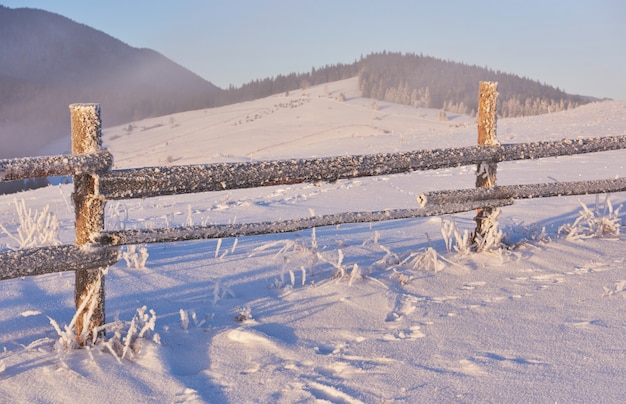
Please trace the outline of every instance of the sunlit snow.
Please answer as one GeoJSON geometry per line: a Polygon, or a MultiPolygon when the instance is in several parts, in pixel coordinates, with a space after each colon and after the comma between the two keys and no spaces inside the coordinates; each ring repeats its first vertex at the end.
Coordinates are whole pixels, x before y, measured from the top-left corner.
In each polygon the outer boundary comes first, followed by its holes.
{"type": "MultiPolygon", "coordinates": [[[[123,258],[106,275],[106,305],[109,343],[67,351],[66,328],[74,313],[74,273],[68,272],[0,281],[0,402],[279,402],[387,403],[391,402],[621,402],[626,395],[626,240],[619,230],[624,225],[626,193],[521,200],[500,208],[501,239],[511,247],[477,254],[464,249],[463,241],[475,227],[474,212],[433,217],[318,227],[289,233],[122,247],[123,258]]],[[[371,109],[372,101],[360,97],[356,78],[246,103],[150,119],[104,130],[104,145],[114,154],[114,169],[356,155],[476,145],[475,118],[450,114],[447,121],[439,121],[439,111],[378,102],[378,110],[371,109]]],[[[420,195],[475,186],[475,165],[395,175],[107,202],[105,229],[113,231],[285,221],[348,212],[419,208],[420,195]]],[[[607,101],[549,115],[498,120],[498,139],[501,144],[626,135],[626,102],[607,101]]],[[[509,185],[626,178],[626,150],[497,164],[497,185],[509,185]]],[[[58,237],[63,244],[74,242],[72,185],[62,185],[0,197],[0,223],[10,232],[17,232],[16,199],[40,211],[47,205],[59,221],[58,237]]],[[[1,251],[17,247],[15,240],[0,232],[1,251]]]]}

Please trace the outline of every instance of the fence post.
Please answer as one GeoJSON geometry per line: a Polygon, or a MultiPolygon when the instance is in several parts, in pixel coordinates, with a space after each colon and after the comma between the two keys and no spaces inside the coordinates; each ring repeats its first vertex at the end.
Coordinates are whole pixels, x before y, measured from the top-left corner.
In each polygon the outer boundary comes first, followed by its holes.
{"type": "MultiPolygon", "coordinates": [[[[499,144],[496,135],[496,128],[497,124],[496,120],[497,82],[480,82],[479,89],[479,100],[477,124],[478,128],[478,145],[485,146],[498,146],[499,144]]],[[[493,217],[496,212],[495,208],[487,207],[478,209],[475,219],[476,223],[476,228],[472,235],[471,240],[473,248],[478,251],[482,249],[490,231],[498,231],[492,227],[497,224],[493,217]]],[[[476,188],[490,188],[495,186],[496,182],[496,176],[497,164],[490,162],[482,162],[477,165],[476,188]]]]}
{"type": "MultiPolygon", "coordinates": [[[[95,328],[105,323],[104,280],[103,268],[92,270],[75,270],[75,302],[77,310],[76,331],[77,341],[82,345],[95,328]]],[[[78,174],[73,177],[74,187],[73,200],[75,209],[76,245],[80,246],[90,243],[90,235],[95,232],[103,231],[104,225],[104,212],[105,200],[99,195],[97,185],[98,179],[97,174],[78,174]]],[[[73,104],[69,106],[71,114],[72,154],[79,154],[93,153],[101,150],[102,143],[101,130],[100,104],[73,104]]],[[[100,331],[98,336],[103,336],[105,331],[100,331]]]]}

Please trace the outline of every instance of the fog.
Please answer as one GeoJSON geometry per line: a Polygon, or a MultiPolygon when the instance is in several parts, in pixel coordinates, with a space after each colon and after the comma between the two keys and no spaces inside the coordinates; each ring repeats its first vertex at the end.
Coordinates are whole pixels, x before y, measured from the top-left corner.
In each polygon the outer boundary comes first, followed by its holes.
{"type": "Polygon", "coordinates": [[[73,103],[92,102],[102,103],[102,118],[104,127],[144,118],[212,106],[214,94],[220,90],[210,83],[158,53],[150,50],[133,48],[106,34],[58,15],[39,10],[27,9],[12,9],[0,7],[0,74],[0,158],[68,152],[70,137],[70,119],[68,106],[73,103]]]}

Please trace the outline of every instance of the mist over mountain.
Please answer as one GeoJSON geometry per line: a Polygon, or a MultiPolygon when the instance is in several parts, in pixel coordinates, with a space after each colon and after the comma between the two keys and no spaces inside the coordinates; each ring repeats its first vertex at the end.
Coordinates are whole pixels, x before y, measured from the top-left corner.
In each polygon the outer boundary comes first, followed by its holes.
{"type": "Polygon", "coordinates": [[[66,138],[65,149],[57,152],[69,151],[70,133],[69,104],[79,102],[101,102],[103,125],[110,126],[148,117],[214,106],[216,95],[221,92],[219,88],[153,50],[133,48],[104,33],[56,14],[41,10],[21,8],[15,9],[0,6],[0,133],[0,158],[34,155],[51,142],[66,138]]]}

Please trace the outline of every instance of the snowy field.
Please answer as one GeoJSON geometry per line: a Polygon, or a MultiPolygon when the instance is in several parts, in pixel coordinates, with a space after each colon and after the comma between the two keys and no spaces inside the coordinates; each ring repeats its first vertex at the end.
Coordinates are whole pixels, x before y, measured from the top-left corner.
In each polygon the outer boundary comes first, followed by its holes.
{"type": "MultiPolygon", "coordinates": [[[[524,200],[501,209],[500,224],[509,247],[478,254],[465,252],[461,238],[474,228],[473,212],[439,217],[320,228],[285,234],[122,248],[126,259],[109,268],[106,279],[108,342],[78,350],[66,349],[74,308],[74,276],[72,272],[0,281],[0,403],[138,403],[171,402],[241,403],[532,402],[623,402],[626,392],[626,236],[618,232],[626,218],[620,206],[626,202],[626,193],[524,200]]],[[[439,111],[377,102],[359,96],[356,78],[247,103],[156,118],[104,130],[104,143],[114,154],[116,168],[345,155],[475,145],[477,136],[474,118],[450,114],[445,122],[438,120],[439,111]]],[[[469,188],[474,186],[474,167],[330,182],[113,202],[107,203],[106,229],[139,229],[195,224],[256,222],[344,212],[418,207],[416,197],[426,191],[469,188]]],[[[498,137],[501,143],[626,134],[626,101],[594,103],[568,112],[498,121],[498,137]]],[[[559,158],[498,164],[498,185],[626,177],[626,150],[559,158]]],[[[73,242],[72,186],[64,185],[0,197],[0,223],[14,236],[20,223],[15,203],[40,212],[47,206],[59,221],[58,237],[63,244],[73,242]]],[[[0,252],[17,246],[17,242],[0,230],[0,252]]]]}

